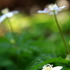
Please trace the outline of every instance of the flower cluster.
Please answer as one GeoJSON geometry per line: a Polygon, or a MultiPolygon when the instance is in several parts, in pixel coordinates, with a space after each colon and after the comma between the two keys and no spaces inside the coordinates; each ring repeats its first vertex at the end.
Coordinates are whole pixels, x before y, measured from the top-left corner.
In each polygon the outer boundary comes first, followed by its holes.
{"type": "Polygon", "coordinates": [[[48,65],[44,65],[42,70],[61,70],[62,68],[62,66],[59,66],[53,67],[53,65],[47,64],[48,65]]]}
{"type": "Polygon", "coordinates": [[[61,10],[65,8],[65,6],[59,7],[55,4],[52,4],[50,5],[46,8],[43,10],[39,10],[38,13],[48,13],[52,15],[55,13],[53,12],[54,10],[56,15],[59,11],[63,11],[61,10]]]}

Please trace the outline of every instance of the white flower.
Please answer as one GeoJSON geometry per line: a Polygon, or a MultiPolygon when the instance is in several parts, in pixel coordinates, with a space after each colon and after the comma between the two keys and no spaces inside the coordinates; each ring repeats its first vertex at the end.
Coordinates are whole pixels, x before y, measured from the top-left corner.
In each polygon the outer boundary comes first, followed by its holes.
{"type": "MultiPolygon", "coordinates": [[[[16,11],[6,12],[6,13],[5,15],[4,10],[2,10],[3,15],[1,16],[0,17],[0,23],[7,17],[12,17],[13,15],[18,13],[18,11],[16,11]]],[[[6,8],[5,11],[7,11],[6,8]]]]}
{"type": "Polygon", "coordinates": [[[61,70],[62,68],[62,66],[59,66],[53,67],[53,65],[47,64],[48,65],[44,65],[42,70],[61,70]]]}
{"type": "Polygon", "coordinates": [[[47,13],[54,14],[54,12],[53,12],[54,10],[56,15],[59,11],[63,11],[61,10],[65,8],[65,6],[59,7],[55,4],[52,4],[47,7],[49,8],[45,8],[44,10],[39,10],[38,13],[47,13]]]}

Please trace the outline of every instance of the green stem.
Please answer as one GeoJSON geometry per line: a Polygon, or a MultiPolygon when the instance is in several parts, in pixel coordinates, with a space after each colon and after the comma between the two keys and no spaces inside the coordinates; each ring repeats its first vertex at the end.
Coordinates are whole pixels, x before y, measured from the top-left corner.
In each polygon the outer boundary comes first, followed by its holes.
{"type": "Polygon", "coordinates": [[[9,21],[8,17],[5,18],[8,20],[9,25],[11,29],[11,32],[13,36],[13,38],[16,42],[16,39],[14,38],[16,38],[13,32],[13,28],[12,28],[10,20],[9,21]]]}
{"type": "Polygon", "coordinates": [[[70,54],[70,53],[66,44],[62,31],[57,20],[56,14],[54,10],[54,15],[56,23],[58,27],[60,33],[65,46],[67,53],[70,54]]]}

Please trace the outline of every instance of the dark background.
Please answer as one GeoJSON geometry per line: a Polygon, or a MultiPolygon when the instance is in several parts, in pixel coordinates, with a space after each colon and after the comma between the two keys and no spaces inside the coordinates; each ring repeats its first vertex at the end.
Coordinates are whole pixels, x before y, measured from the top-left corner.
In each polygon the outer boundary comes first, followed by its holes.
{"type": "MultiPolygon", "coordinates": [[[[36,5],[40,6],[41,9],[43,9],[45,5],[52,3],[55,3],[56,0],[0,0],[0,10],[5,8],[8,7],[10,9],[8,10],[13,10],[17,9],[20,10],[24,10],[25,13],[30,13],[30,10],[32,6],[36,5]]],[[[70,3],[70,0],[68,0],[69,1],[70,3]]]]}
{"type": "Polygon", "coordinates": [[[5,8],[8,7],[10,11],[11,10],[18,9],[22,9],[26,12],[29,13],[30,8],[35,5],[39,5],[41,8],[42,9],[43,9],[45,5],[52,3],[55,3],[56,0],[50,0],[52,1],[48,0],[0,0],[0,10],[5,8]]]}

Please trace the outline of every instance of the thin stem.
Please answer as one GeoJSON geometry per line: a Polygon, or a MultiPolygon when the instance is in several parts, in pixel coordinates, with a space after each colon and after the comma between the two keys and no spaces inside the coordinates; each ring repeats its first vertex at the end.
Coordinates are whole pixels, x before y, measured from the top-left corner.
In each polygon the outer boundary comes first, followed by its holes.
{"type": "Polygon", "coordinates": [[[57,20],[57,18],[54,10],[54,15],[56,23],[58,27],[60,33],[65,46],[67,53],[70,54],[70,53],[66,44],[62,31],[57,20]]]}
{"type": "Polygon", "coordinates": [[[7,21],[8,19],[9,25],[11,29],[12,34],[13,34],[13,30],[11,24],[11,23],[8,18],[9,17],[6,17],[7,21]]]}
{"type": "Polygon", "coordinates": [[[15,36],[13,32],[13,28],[12,28],[10,20],[9,21],[8,17],[6,17],[8,21],[9,25],[11,29],[12,34],[15,41],[16,41],[15,36]]]}

